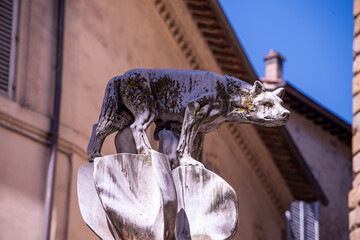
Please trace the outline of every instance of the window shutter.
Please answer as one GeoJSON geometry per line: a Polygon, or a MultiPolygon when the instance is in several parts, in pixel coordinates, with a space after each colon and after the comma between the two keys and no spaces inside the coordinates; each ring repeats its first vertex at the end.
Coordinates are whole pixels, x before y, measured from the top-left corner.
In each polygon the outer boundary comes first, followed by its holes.
{"type": "Polygon", "coordinates": [[[10,57],[11,51],[12,31],[12,27],[13,5],[13,0],[0,0],[0,91],[9,92],[9,79],[10,57]]]}
{"type": "Polygon", "coordinates": [[[305,217],[306,217],[304,229],[305,235],[305,239],[313,239],[317,240],[318,238],[318,224],[317,207],[317,203],[304,203],[304,207],[305,217]]]}
{"type": "Polygon", "coordinates": [[[290,231],[288,234],[288,240],[318,240],[319,238],[318,212],[318,202],[311,203],[307,203],[300,201],[296,201],[291,204],[289,213],[287,216],[288,231],[290,231]]]}
{"type": "Polygon", "coordinates": [[[290,234],[287,234],[290,236],[289,240],[300,240],[301,238],[301,232],[300,228],[301,218],[301,212],[299,207],[299,202],[296,201],[291,204],[289,217],[288,221],[288,225],[289,225],[288,229],[290,232],[290,234]]]}

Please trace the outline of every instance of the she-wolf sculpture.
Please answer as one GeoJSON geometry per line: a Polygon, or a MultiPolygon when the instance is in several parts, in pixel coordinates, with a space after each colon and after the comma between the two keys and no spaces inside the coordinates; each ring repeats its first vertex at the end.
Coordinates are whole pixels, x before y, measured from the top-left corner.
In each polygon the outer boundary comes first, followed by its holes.
{"type": "Polygon", "coordinates": [[[152,149],[146,134],[147,129],[153,121],[157,125],[153,136],[158,140],[158,134],[162,129],[167,129],[180,136],[179,142],[176,149],[176,153],[181,165],[193,164],[200,165],[190,157],[193,144],[196,138],[202,139],[203,134],[210,132],[220,127],[225,122],[248,123],[270,127],[283,125],[288,121],[290,112],[282,106],[283,102],[281,98],[284,93],[284,89],[280,88],[271,92],[267,92],[258,80],[252,86],[234,77],[213,73],[209,71],[161,69],[157,70],[151,69],[136,69],[128,71],[123,75],[112,78],[107,85],[100,116],[98,123],[94,125],[92,135],[88,147],[88,157],[91,162],[96,157],[100,157],[101,148],[104,140],[109,134],[130,127],[138,154],[147,153],[152,149]]]}

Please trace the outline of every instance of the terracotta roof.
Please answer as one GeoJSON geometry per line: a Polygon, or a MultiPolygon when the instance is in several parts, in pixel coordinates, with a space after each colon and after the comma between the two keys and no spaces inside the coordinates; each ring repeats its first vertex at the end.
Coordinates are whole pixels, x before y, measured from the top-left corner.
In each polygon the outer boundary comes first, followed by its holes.
{"type": "MultiPolygon", "coordinates": [[[[245,53],[230,24],[217,0],[184,0],[189,11],[208,45],[218,64],[224,73],[237,77],[252,84],[258,78],[245,53]]],[[[318,183],[315,179],[306,163],[286,129],[284,127],[278,128],[271,128],[255,127],[264,143],[267,147],[275,163],[286,182],[295,199],[299,200],[310,201],[320,200],[325,206],[328,202],[327,199],[318,183]]],[[[291,104],[303,105],[303,102],[297,100],[301,98],[290,97],[295,102],[291,104]]]]}
{"type": "Polygon", "coordinates": [[[222,11],[220,6],[216,0],[184,0],[193,18],[209,47],[218,64],[224,73],[252,83],[258,78],[250,63],[243,49],[226,17],[222,11]]]}
{"type": "Polygon", "coordinates": [[[266,146],[271,154],[275,164],[278,168],[285,180],[293,195],[296,200],[301,200],[310,202],[320,200],[325,205],[329,204],[327,198],[317,181],[312,174],[310,169],[304,159],[285,127],[269,128],[256,126],[256,128],[266,146]]]}
{"type": "Polygon", "coordinates": [[[323,128],[326,131],[335,136],[346,145],[350,147],[351,143],[352,136],[351,125],[347,123],[323,107],[302,93],[290,84],[285,82],[285,95],[283,99],[285,103],[289,105],[291,109],[296,111],[323,128]]]}

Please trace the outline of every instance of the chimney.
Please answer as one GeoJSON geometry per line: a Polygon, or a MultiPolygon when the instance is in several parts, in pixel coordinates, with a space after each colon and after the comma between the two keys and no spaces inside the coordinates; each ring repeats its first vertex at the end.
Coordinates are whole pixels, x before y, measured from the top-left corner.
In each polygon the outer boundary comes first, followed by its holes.
{"type": "Polygon", "coordinates": [[[266,64],[265,67],[265,77],[261,79],[266,89],[273,89],[278,87],[284,83],[283,78],[283,62],[285,59],[277,52],[272,49],[271,49],[269,53],[266,55],[264,59],[266,64]]]}

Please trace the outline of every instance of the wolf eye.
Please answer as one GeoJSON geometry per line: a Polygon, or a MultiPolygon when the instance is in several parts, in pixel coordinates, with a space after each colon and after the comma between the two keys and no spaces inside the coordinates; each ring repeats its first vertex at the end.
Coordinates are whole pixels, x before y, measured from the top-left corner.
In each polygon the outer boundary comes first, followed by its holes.
{"type": "Polygon", "coordinates": [[[272,106],[274,105],[270,102],[265,102],[263,105],[268,108],[274,107],[272,106]]]}

